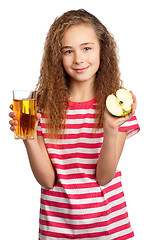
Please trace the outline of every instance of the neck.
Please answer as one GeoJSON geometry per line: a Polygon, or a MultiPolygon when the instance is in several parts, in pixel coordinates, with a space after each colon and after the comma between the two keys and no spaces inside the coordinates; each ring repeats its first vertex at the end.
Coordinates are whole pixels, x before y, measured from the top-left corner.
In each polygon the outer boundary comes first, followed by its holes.
{"type": "Polygon", "coordinates": [[[75,81],[71,81],[70,84],[70,95],[69,99],[70,101],[81,102],[88,101],[94,98],[95,96],[94,86],[93,82],[89,83],[87,81],[83,82],[76,81],[75,83],[75,81]]]}

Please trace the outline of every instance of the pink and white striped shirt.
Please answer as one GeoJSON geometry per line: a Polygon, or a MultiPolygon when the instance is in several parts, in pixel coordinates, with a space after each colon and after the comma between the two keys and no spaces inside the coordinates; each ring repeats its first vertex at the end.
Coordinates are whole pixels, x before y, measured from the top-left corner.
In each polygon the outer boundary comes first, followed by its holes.
{"type": "MultiPolygon", "coordinates": [[[[132,239],[134,235],[129,221],[127,209],[121,181],[121,172],[117,171],[112,181],[104,186],[100,186],[97,182],[95,173],[96,167],[103,141],[104,133],[102,128],[93,131],[93,127],[95,116],[96,101],[93,99],[86,102],[69,102],[70,107],[67,111],[66,120],[66,124],[67,128],[64,134],[64,138],[58,138],[58,140],[50,140],[47,136],[47,132],[45,126],[45,117],[40,119],[37,129],[37,134],[43,136],[49,156],[56,170],[57,176],[57,181],[52,189],[41,188],[40,226],[39,229],[39,240],[71,239],[114,240],[121,240],[132,239]]],[[[127,131],[127,139],[139,131],[139,126],[136,117],[134,116],[119,128],[119,131],[127,131]]]]}

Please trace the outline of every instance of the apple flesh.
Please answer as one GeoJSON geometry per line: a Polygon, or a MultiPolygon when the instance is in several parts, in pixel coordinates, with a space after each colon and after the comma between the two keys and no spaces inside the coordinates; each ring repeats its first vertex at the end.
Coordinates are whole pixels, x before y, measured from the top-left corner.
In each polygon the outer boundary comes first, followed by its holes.
{"type": "Polygon", "coordinates": [[[133,99],[131,94],[128,90],[124,89],[120,89],[116,91],[116,96],[112,94],[107,97],[106,102],[106,106],[108,110],[112,115],[120,117],[123,116],[125,116],[131,112],[131,106],[133,102],[133,99]]]}

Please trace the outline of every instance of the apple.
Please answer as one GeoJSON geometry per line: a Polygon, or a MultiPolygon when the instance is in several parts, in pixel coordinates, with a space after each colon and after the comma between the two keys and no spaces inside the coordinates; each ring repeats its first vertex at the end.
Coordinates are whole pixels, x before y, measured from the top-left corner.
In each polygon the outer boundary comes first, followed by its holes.
{"type": "Polygon", "coordinates": [[[121,116],[125,116],[131,112],[131,106],[133,102],[133,99],[131,94],[128,90],[124,89],[120,89],[116,91],[116,96],[112,94],[107,97],[106,102],[106,106],[108,110],[112,115],[120,117],[121,116]]]}

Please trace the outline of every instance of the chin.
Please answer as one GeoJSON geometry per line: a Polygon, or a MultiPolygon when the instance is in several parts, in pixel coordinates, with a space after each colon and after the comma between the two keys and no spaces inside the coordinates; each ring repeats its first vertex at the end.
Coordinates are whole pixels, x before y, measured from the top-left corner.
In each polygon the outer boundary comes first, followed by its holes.
{"type": "Polygon", "coordinates": [[[95,80],[95,76],[97,75],[89,76],[84,76],[84,74],[79,75],[81,76],[74,76],[70,78],[74,81],[85,82],[90,81],[91,82],[95,80]]]}

